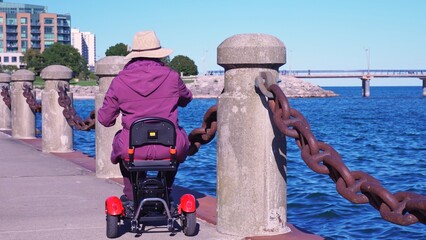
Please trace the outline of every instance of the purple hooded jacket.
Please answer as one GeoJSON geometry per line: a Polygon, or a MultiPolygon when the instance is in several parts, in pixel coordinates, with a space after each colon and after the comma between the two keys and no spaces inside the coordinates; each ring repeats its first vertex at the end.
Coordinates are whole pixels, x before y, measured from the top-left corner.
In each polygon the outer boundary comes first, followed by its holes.
{"type": "MultiPolygon", "coordinates": [[[[160,117],[168,119],[175,124],[177,137],[176,141],[177,155],[178,161],[182,162],[186,159],[189,147],[189,143],[187,135],[184,129],[179,126],[178,119],[178,106],[185,107],[192,99],[192,94],[180,78],[178,73],[172,70],[159,61],[148,59],[135,59],[128,63],[120,73],[113,79],[104,99],[103,106],[99,109],[97,118],[102,125],[109,127],[114,125],[120,112],[122,113],[122,131],[117,133],[113,140],[112,146],[111,161],[115,164],[129,155],[127,153],[129,141],[129,128],[134,121],[144,117],[160,117]]],[[[135,159],[155,159],[166,158],[170,156],[168,147],[157,145],[151,145],[138,148],[135,152],[135,159]]]]}

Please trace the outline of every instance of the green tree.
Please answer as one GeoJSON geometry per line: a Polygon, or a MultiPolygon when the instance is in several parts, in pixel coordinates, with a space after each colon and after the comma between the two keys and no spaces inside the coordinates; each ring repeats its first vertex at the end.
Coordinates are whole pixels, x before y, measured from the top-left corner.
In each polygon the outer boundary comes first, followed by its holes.
{"type": "Polygon", "coordinates": [[[177,55],[170,61],[169,66],[173,69],[181,73],[183,73],[183,76],[197,75],[198,74],[198,70],[193,60],[186,56],[181,55],[177,55]]]}
{"type": "Polygon", "coordinates": [[[119,43],[115,45],[108,48],[105,53],[106,56],[125,56],[129,53],[127,45],[126,45],[123,43],[119,43]]]}
{"type": "Polygon", "coordinates": [[[57,64],[65,66],[69,68],[73,71],[74,76],[77,76],[83,73],[86,77],[88,74],[87,62],[80,54],[77,49],[76,49],[70,45],[66,45],[59,43],[55,43],[49,47],[49,48],[45,49],[41,55],[43,59],[44,63],[44,67],[51,65],[57,64]]]}
{"type": "Polygon", "coordinates": [[[23,58],[23,62],[27,65],[27,69],[32,71],[37,75],[39,75],[41,71],[44,67],[44,63],[43,58],[39,50],[37,49],[33,49],[29,48],[24,54],[23,58]]]}
{"type": "Polygon", "coordinates": [[[11,74],[18,70],[18,67],[15,65],[4,65],[0,66],[0,71],[3,72],[11,74]]]}

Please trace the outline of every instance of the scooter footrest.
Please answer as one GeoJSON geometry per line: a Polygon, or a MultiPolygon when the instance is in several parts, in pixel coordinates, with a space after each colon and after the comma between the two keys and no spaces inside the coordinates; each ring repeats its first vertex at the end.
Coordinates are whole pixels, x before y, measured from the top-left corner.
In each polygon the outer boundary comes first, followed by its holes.
{"type": "Polygon", "coordinates": [[[156,221],[164,221],[168,220],[168,217],[166,216],[150,216],[148,217],[140,217],[139,220],[141,222],[156,221]]]}

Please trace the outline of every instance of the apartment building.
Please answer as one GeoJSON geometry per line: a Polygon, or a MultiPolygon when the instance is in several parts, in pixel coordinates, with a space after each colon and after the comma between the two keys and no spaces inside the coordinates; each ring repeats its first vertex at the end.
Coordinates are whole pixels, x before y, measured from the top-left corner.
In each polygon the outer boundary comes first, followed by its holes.
{"type": "Polygon", "coordinates": [[[71,45],[71,16],[68,14],[63,14],[49,13],[46,6],[28,4],[3,2],[3,0],[0,0],[0,61],[1,65],[14,65],[19,68],[23,67],[22,59],[25,52],[28,48],[38,49],[42,52],[51,45],[56,42],[71,45]]]}
{"type": "Polygon", "coordinates": [[[81,55],[86,59],[88,65],[88,69],[92,71],[96,70],[95,69],[96,55],[96,39],[95,35],[89,32],[82,32],[81,33],[79,29],[71,29],[71,45],[78,50],[81,55]]]}

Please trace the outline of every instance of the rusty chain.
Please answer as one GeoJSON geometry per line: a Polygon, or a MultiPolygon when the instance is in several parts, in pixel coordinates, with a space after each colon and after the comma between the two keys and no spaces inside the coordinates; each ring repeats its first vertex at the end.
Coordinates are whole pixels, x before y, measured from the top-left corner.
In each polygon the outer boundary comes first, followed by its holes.
{"type": "Polygon", "coordinates": [[[41,102],[38,102],[35,97],[33,93],[31,85],[27,84],[24,84],[23,87],[23,95],[26,99],[27,104],[28,104],[32,111],[37,112],[41,112],[42,110],[42,106],[41,102]]]}
{"type": "Polygon", "coordinates": [[[364,204],[369,203],[380,212],[382,218],[390,222],[404,226],[413,224],[418,222],[426,224],[426,197],[422,195],[409,192],[399,192],[392,194],[381,185],[379,181],[367,173],[360,171],[350,171],[343,161],[338,152],[331,146],[316,139],[311,130],[308,122],[304,116],[295,109],[291,108],[287,98],[282,90],[274,81],[271,73],[263,73],[256,80],[256,84],[264,95],[268,96],[266,91],[272,93],[273,97],[268,97],[268,103],[274,123],[281,133],[289,137],[294,138],[301,152],[301,157],[311,170],[317,173],[326,174],[336,183],[336,188],[338,193],[351,202],[357,204],[364,204]]]}
{"type": "Polygon", "coordinates": [[[87,119],[83,121],[81,117],[77,115],[77,113],[72,104],[72,100],[71,99],[68,95],[67,93],[68,89],[64,86],[58,86],[58,96],[59,94],[58,101],[59,105],[64,108],[63,113],[63,114],[67,121],[70,126],[75,128],[75,129],[84,131],[88,131],[91,129],[95,129],[95,125],[96,121],[95,116],[95,110],[92,111],[87,119]]]}
{"type": "Polygon", "coordinates": [[[205,114],[203,118],[203,120],[201,128],[197,128],[192,130],[188,136],[188,138],[190,142],[189,155],[193,155],[198,152],[198,151],[202,144],[206,144],[210,142],[214,139],[217,129],[217,105],[214,105],[208,109],[205,114]]]}
{"type": "Polygon", "coordinates": [[[11,99],[9,91],[9,87],[5,86],[2,87],[1,95],[3,98],[3,100],[6,105],[10,110],[11,108],[11,99]]]}

